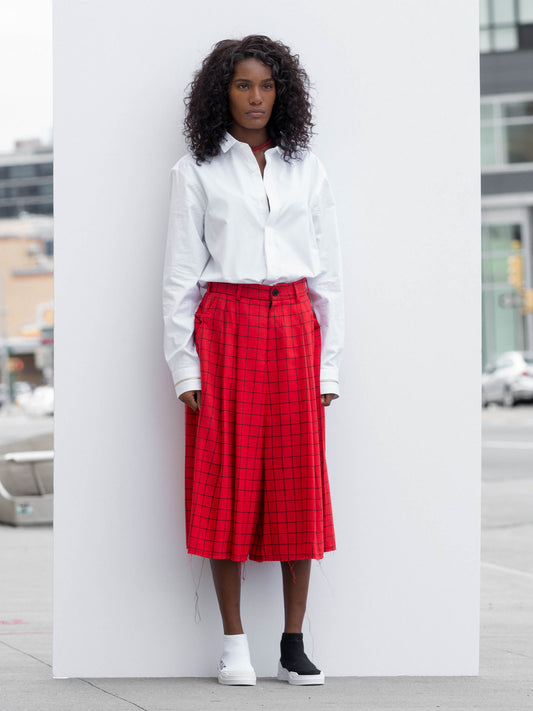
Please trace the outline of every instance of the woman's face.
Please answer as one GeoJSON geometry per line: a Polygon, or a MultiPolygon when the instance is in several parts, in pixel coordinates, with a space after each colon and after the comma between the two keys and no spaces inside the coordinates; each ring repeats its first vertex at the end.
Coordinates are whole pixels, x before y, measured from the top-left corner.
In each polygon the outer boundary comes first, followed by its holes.
{"type": "Polygon", "coordinates": [[[266,126],[270,118],[276,95],[275,83],[272,77],[271,68],[255,58],[249,58],[236,63],[229,89],[229,104],[234,123],[245,129],[261,129],[266,126]]]}

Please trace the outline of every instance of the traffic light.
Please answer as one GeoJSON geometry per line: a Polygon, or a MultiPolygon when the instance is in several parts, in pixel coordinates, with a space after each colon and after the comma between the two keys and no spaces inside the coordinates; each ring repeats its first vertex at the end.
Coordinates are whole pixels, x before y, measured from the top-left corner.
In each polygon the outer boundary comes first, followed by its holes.
{"type": "Polygon", "coordinates": [[[515,287],[516,291],[523,292],[523,261],[521,255],[512,255],[507,258],[507,265],[508,283],[515,287]]]}
{"type": "Polygon", "coordinates": [[[533,313],[533,289],[526,289],[524,293],[524,301],[522,310],[522,314],[533,313]]]}

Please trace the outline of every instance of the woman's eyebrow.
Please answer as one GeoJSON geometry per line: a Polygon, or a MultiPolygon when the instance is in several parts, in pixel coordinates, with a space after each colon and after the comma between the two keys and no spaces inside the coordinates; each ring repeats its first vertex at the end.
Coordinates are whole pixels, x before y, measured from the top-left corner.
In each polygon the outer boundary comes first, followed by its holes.
{"type": "MultiPolygon", "coordinates": [[[[237,78],[233,81],[247,82],[251,82],[252,81],[251,79],[241,78],[237,78]]],[[[269,78],[262,79],[261,81],[273,81],[273,78],[271,77],[267,77],[269,78]]]]}

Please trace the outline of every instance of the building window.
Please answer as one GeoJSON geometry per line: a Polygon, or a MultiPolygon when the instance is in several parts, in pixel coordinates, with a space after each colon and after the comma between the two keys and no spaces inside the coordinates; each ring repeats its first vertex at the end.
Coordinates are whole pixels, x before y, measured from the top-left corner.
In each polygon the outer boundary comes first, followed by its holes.
{"type": "Polygon", "coordinates": [[[506,51],[514,51],[533,48],[533,0],[480,0],[479,8],[480,26],[480,52],[484,53],[506,51]]]}
{"type": "Polygon", "coordinates": [[[38,186],[38,194],[40,195],[44,195],[48,196],[53,195],[53,184],[51,183],[45,183],[38,186]]]}
{"type": "Polygon", "coordinates": [[[508,97],[504,100],[500,97],[489,98],[484,96],[481,101],[481,168],[501,167],[519,164],[533,164],[533,94],[514,97],[508,97]]]}
{"type": "Polygon", "coordinates": [[[36,176],[36,168],[35,164],[21,164],[9,166],[9,178],[28,178],[36,176]]]}
{"type": "Polygon", "coordinates": [[[51,176],[53,173],[53,163],[48,163],[36,164],[37,170],[37,174],[40,176],[51,176]]]}
{"type": "Polygon", "coordinates": [[[35,196],[39,194],[39,189],[37,185],[26,185],[22,186],[18,186],[15,190],[15,197],[28,197],[35,196]]]}

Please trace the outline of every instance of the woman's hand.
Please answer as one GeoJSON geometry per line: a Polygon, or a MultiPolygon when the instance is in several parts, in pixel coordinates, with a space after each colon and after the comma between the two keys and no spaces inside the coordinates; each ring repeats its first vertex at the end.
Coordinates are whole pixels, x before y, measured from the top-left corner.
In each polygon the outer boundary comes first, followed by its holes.
{"type": "Polygon", "coordinates": [[[182,393],[178,398],[193,410],[197,412],[200,408],[201,400],[201,390],[192,390],[182,393]]]}
{"type": "MultiPolygon", "coordinates": [[[[200,408],[201,402],[201,390],[193,390],[191,391],[187,391],[183,393],[179,396],[179,399],[192,409],[197,412],[200,408]]],[[[321,394],[321,401],[323,406],[329,406],[334,398],[334,394],[321,394]]]]}

